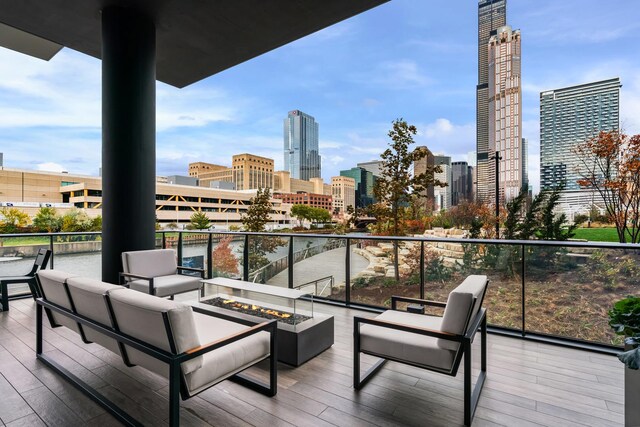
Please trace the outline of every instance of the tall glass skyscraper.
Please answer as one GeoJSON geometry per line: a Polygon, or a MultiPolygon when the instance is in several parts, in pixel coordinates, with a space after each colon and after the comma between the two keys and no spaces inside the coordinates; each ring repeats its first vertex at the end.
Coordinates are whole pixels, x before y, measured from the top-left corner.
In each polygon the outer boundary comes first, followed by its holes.
{"type": "Polygon", "coordinates": [[[547,190],[564,183],[565,187],[559,197],[559,210],[565,213],[569,221],[573,221],[574,215],[578,213],[587,213],[593,208],[604,211],[603,200],[596,191],[580,188],[577,181],[580,177],[578,170],[580,159],[573,151],[574,147],[592,137],[596,136],[599,131],[619,130],[619,119],[620,81],[618,77],[612,79],[541,92],[540,97],[540,156],[541,190],[547,190]]]}
{"type": "Polygon", "coordinates": [[[540,152],[541,174],[541,190],[548,190],[565,181],[565,191],[581,190],[576,181],[580,178],[576,170],[580,160],[572,151],[575,146],[596,135],[600,131],[619,130],[619,119],[620,81],[618,77],[612,79],[541,92],[540,97],[540,152]]]}
{"type": "Polygon", "coordinates": [[[490,164],[489,141],[489,100],[488,45],[491,35],[500,27],[506,25],[506,0],[478,0],[478,82],[476,92],[476,144],[477,162],[476,167],[477,197],[482,200],[487,200],[493,187],[493,183],[488,176],[490,164]]]}
{"type": "Polygon", "coordinates": [[[289,172],[291,177],[297,179],[308,180],[321,177],[321,157],[319,154],[319,126],[313,117],[298,110],[293,110],[288,113],[288,117],[284,121],[284,158],[285,170],[289,172]]]}

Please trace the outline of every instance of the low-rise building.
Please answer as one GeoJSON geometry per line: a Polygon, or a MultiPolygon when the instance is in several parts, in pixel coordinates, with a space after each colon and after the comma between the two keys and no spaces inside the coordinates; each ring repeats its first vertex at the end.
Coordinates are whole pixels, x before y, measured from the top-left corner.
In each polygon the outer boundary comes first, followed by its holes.
{"type": "MultiPolygon", "coordinates": [[[[10,204],[23,210],[33,218],[40,207],[50,205],[55,207],[62,213],[72,208],[83,208],[90,217],[102,215],[102,183],[100,177],[51,172],[11,169],[4,168],[0,173],[0,203],[5,206],[10,204]]],[[[194,212],[205,212],[213,223],[239,224],[242,216],[250,205],[250,200],[255,194],[255,190],[235,191],[189,185],[175,185],[167,183],[156,183],[156,212],[159,223],[186,223],[194,212]]],[[[273,207],[272,218],[275,223],[285,223],[289,221],[290,205],[280,199],[272,198],[273,207]]],[[[123,215],[128,207],[122,206],[123,215]]]]}

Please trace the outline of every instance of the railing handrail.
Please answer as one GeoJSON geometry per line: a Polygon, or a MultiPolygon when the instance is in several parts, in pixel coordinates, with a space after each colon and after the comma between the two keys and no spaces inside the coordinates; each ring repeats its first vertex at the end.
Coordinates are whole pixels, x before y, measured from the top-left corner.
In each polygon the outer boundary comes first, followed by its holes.
{"type": "MultiPolygon", "coordinates": [[[[392,241],[401,241],[459,243],[507,245],[544,246],[554,246],[588,248],[621,249],[640,249],[640,243],[598,242],[588,242],[565,240],[567,241],[535,240],[478,239],[466,238],[446,237],[412,236],[389,236],[334,234],[290,233],[260,232],[201,230],[157,230],[155,234],[181,233],[244,236],[260,236],[306,238],[338,239],[361,240],[392,241]]],[[[0,238],[37,237],[92,235],[102,235],[100,231],[93,232],[67,232],[45,233],[22,233],[0,234],[0,238]]]]}

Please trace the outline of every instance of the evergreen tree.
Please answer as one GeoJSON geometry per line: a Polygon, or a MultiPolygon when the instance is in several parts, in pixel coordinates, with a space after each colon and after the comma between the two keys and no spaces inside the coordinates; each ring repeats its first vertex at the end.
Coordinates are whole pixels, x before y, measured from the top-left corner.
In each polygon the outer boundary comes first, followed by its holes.
{"type": "Polygon", "coordinates": [[[210,228],[210,220],[204,212],[194,212],[190,218],[190,224],[193,229],[202,230],[210,228]]]}

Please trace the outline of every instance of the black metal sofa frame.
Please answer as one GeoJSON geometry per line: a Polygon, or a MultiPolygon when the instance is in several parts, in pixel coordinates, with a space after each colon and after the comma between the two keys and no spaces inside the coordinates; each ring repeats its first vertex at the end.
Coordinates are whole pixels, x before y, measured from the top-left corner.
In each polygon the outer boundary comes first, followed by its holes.
{"type": "MultiPolygon", "coordinates": [[[[84,327],[88,327],[118,341],[119,347],[126,366],[134,366],[128,362],[125,346],[129,346],[169,365],[169,426],[179,426],[180,398],[186,400],[200,393],[189,394],[181,372],[181,364],[212,351],[254,334],[264,331],[270,333],[269,384],[265,384],[240,373],[236,373],[228,379],[270,397],[275,396],[277,392],[277,321],[273,320],[256,324],[219,313],[200,310],[194,307],[194,311],[243,324],[251,327],[246,330],[228,337],[187,351],[176,355],[176,347],[167,314],[163,312],[163,318],[171,349],[171,353],[123,333],[117,328],[104,325],[77,313],[67,283],[64,284],[66,293],[71,303],[72,311],[46,300],[38,279],[37,284],[40,296],[36,301],[36,357],[68,381],[125,425],[130,426],[142,426],[140,422],[136,420],[107,398],[43,352],[43,310],[45,311],[53,329],[62,326],[55,323],[51,314],[52,311],[69,318],[77,322],[83,342],[90,343],[82,332],[84,327]]],[[[112,318],[115,319],[108,295],[104,295],[112,318]]]]}

